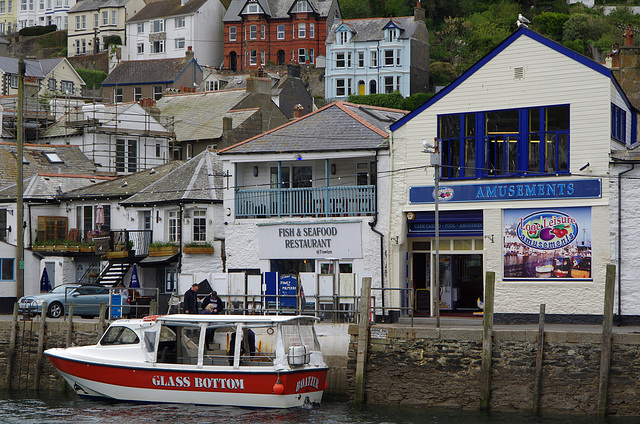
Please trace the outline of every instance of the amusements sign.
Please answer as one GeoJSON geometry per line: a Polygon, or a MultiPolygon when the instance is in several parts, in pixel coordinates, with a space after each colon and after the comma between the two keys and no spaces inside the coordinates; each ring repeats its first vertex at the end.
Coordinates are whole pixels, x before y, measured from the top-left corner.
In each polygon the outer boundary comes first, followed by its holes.
{"type": "Polygon", "coordinates": [[[553,279],[592,280],[591,267],[592,248],[591,239],[591,207],[579,207],[577,208],[527,209],[504,210],[504,279],[553,279]]]}
{"type": "Polygon", "coordinates": [[[258,226],[259,255],[261,259],[320,258],[362,258],[362,251],[361,222],[336,223],[319,223],[264,225],[258,226]]]}

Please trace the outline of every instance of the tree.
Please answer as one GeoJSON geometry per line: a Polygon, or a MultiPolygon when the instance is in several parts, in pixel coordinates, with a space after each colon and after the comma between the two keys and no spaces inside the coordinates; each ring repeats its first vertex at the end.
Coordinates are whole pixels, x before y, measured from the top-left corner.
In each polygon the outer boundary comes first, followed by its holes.
{"type": "Polygon", "coordinates": [[[569,18],[569,15],[555,12],[545,12],[532,18],[532,24],[534,28],[542,34],[547,36],[557,41],[563,40],[563,27],[565,23],[569,18]]]}
{"type": "Polygon", "coordinates": [[[345,19],[349,19],[368,18],[373,16],[369,0],[339,0],[340,9],[342,13],[342,17],[345,19]]]}

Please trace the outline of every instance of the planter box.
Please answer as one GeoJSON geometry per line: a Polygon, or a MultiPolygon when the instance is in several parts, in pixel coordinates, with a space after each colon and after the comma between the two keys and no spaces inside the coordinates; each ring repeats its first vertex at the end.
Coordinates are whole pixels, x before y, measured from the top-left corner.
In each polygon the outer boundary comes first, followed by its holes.
{"type": "Polygon", "coordinates": [[[95,251],[95,247],[93,246],[80,246],[79,248],[79,252],[90,253],[94,252],[95,251]]]}
{"type": "Polygon", "coordinates": [[[149,256],[165,256],[172,255],[178,253],[178,246],[164,246],[162,247],[149,247],[149,256]]]}
{"type": "Polygon", "coordinates": [[[214,249],[213,247],[203,246],[187,246],[183,247],[183,253],[196,254],[212,254],[214,253],[214,249]]]}
{"type": "Polygon", "coordinates": [[[129,251],[110,251],[112,252],[107,252],[107,257],[110,258],[124,258],[129,257],[129,251]]]}

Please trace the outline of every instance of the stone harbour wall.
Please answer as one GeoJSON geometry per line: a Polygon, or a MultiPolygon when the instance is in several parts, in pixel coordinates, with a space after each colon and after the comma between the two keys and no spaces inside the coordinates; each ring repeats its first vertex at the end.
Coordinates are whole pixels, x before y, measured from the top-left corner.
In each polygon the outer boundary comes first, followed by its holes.
{"type": "MultiPolygon", "coordinates": [[[[393,405],[478,410],[480,405],[482,330],[447,329],[398,327],[376,325],[372,327],[372,337],[369,342],[365,382],[365,398],[367,403],[393,405]]],[[[545,338],[540,405],[540,412],[548,414],[594,415],[597,409],[602,334],[546,330],[545,338]]],[[[531,412],[533,408],[533,390],[535,377],[538,331],[498,330],[493,335],[490,410],[509,412],[531,412]]],[[[607,415],[640,415],[640,334],[616,334],[613,341],[607,415]]],[[[352,324],[349,329],[351,337],[347,370],[349,399],[354,399],[358,326],[352,324]]]]}

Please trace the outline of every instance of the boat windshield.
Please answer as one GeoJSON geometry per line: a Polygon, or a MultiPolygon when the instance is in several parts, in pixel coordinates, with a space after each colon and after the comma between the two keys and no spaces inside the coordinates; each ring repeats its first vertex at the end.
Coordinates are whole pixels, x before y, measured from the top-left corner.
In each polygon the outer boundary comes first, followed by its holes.
{"type": "Polygon", "coordinates": [[[197,325],[186,323],[174,323],[168,322],[162,324],[158,346],[157,363],[191,364],[196,365],[198,361],[198,345],[200,334],[200,329],[197,325]]]}

